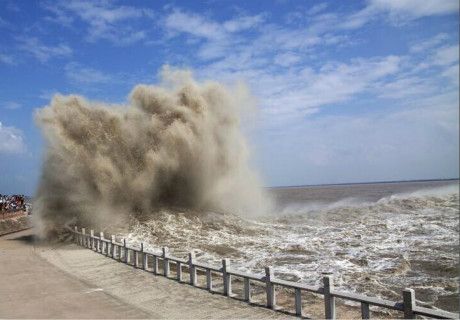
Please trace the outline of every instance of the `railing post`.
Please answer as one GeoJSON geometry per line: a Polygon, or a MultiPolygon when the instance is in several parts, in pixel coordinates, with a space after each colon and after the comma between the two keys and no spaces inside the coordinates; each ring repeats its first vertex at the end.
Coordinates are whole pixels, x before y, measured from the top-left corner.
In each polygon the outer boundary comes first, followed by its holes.
{"type": "MultiPolygon", "coordinates": [[[[107,257],[110,256],[111,251],[111,247],[112,241],[111,243],[111,239],[110,237],[110,242],[107,242],[106,245],[106,254],[105,254],[107,257]]],[[[107,241],[109,240],[107,237],[107,241]]]]}
{"type": "Polygon", "coordinates": [[[112,235],[111,238],[111,256],[114,260],[116,257],[116,248],[115,241],[116,243],[115,235],[112,235]]]}
{"type": "Polygon", "coordinates": [[[181,282],[182,280],[182,263],[180,262],[176,262],[176,275],[177,281],[181,282]]]}
{"type": "Polygon", "coordinates": [[[105,242],[103,241],[104,237],[104,233],[102,232],[100,232],[100,253],[103,254],[104,254],[104,248],[105,242]]]}
{"type": "Polygon", "coordinates": [[[94,230],[91,229],[90,232],[90,242],[91,250],[94,250],[94,230]]]}
{"type": "Polygon", "coordinates": [[[301,293],[301,289],[299,288],[295,288],[295,311],[297,316],[302,316],[302,308],[301,293]]]}
{"type": "Polygon", "coordinates": [[[159,274],[159,270],[158,257],[155,255],[153,255],[153,272],[156,276],[157,275],[159,274]]]}
{"type": "Polygon", "coordinates": [[[164,276],[167,277],[169,277],[170,271],[169,259],[167,257],[168,253],[168,249],[167,247],[163,247],[162,249],[163,265],[164,276]]]}
{"type": "Polygon", "coordinates": [[[100,244],[100,237],[98,238],[95,237],[96,244],[95,247],[95,251],[98,252],[99,252],[100,244]]]}
{"type": "Polygon", "coordinates": [[[118,261],[123,261],[121,260],[122,258],[122,246],[117,245],[118,252],[117,253],[117,257],[118,261]]]}
{"type": "Polygon", "coordinates": [[[86,247],[86,229],[84,228],[82,228],[82,246],[86,247]]]}
{"type": "Polygon", "coordinates": [[[245,277],[244,280],[244,301],[249,302],[251,302],[250,289],[250,279],[245,277]]]}
{"type": "Polygon", "coordinates": [[[361,318],[364,319],[370,319],[370,307],[368,303],[362,302],[361,303],[361,318]]]}
{"type": "Polygon", "coordinates": [[[415,315],[413,311],[416,302],[415,297],[415,291],[412,289],[405,288],[403,292],[403,299],[404,315],[404,319],[415,319],[415,315]]]}
{"type": "Polygon", "coordinates": [[[189,262],[188,260],[189,267],[190,279],[190,283],[192,286],[196,286],[197,284],[197,278],[196,269],[194,265],[195,261],[195,254],[192,250],[190,253],[189,251],[189,262]]]}
{"type": "MultiPolygon", "coordinates": [[[[139,252],[136,250],[134,250],[134,267],[138,268],[139,266],[139,252]]],[[[142,242],[141,244],[141,250],[142,248],[142,242]]]]}
{"type": "Polygon", "coordinates": [[[128,250],[126,242],[126,239],[123,239],[123,259],[126,264],[130,263],[129,262],[128,255],[128,250]]]}
{"type": "Polygon", "coordinates": [[[230,260],[226,258],[227,259],[222,259],[222,267],[223,277],[224,295],[226,296],[230,296],[232,295],[231,280],[231,275],[228,274],[229,269],[230,265],[230,260]]]}
{"type": "MultiPolygon", "coordinates": [[[[81,247],[83,244],[83,240],[82,240],[83,238],[81,232],[77,234],[78,239],[78,243],[81,247]]],[[[78,233],[78,229],[77,227],[77,231],[78,233]]]]}
{"type": "Polygon", "coordinates": [[[266,289],[267,303],[267,307],[271,309],[274,309],[276,304],[275,292],[275,288],[273,283],[272,282],[272,281],[274,277],[274,273],[272,267],[265,267],[265,277],[266,289]]]}
{"type": "Polygon", "coordinates": [[[145,270],[149,269],[148,268],[148,257],[147,253],[144,252],[144,244],[142,243],[141,242],[142,259],[142,268],[145,270]]]}
{"type": "Polygon", "coordinates": [[[78,235],[78,227],[76,226],[74,226],[74,239],[76,244],[77,244],[79,243],[78,238],[79,240],[78,235]]]}
{"type": "Polygon", "coordinates": [[[108,257],[110,255],[111,249],[111,240],[110,242],[106,242],[106,250],[105,255],[108,257]]]}
{"type": "Polygon", "coordinates": [[[212,291],[213,284],[212,281],[212,274],[211,269],[206,269],[206,286],[207,290],[212,291]]]}
{"type": "Polygon", "coordinates": [[[334,290],[333,276],[323,276],[324,292],[325,314],[325,319],[335,319],[336,315],[335,306],[335,297],[331,295],[331,291],[334,290]]]}

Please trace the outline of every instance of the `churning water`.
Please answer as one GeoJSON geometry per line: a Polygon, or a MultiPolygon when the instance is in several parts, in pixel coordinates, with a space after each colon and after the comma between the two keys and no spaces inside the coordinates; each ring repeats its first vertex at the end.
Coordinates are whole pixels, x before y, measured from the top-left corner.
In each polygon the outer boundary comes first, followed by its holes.
{"type": "Polygon", "coordinates": [[[231,257],[233,268],[261,272],[264,266],[273,265],[277,276],[310,284],[320,284],[322,273],[333,273],[337,286],[348,290],[397,300],[401,300],[401,291],[406,287],[415,288],[417,299],[430,305],[458,312],[459,285],[459,196],[458,181],[430,181],[302,187],[274,188],[269,190],[278,203],[276,213],[268,217],[247,219],[227,214],[185,212],[172,214],[165,211],[153,219],[133,222],[130,239],[148,242],[157,247],[168,245],[175,256],[181,256],[195,249],[200,260],[219,264],[222,257],[231,257]]]}
{"type": "Polygon", "coordinates": [[[125,105],[113,106],[88,100],[80,96],[55,96],[50,104],[36,113],[36,119],[47,140],[47,147],[40,183],[34,201],[34,216],[37,228],[42,235],[50,235],[70,222],[99,229],[102,225],[110,231],[130,220],[129,236],[133,239],[171,248],[176,256],[184,255],[191,250],[197,250],[200,259],[219,264],[221,257],[231,258],[235,268],[259,272],[265,266],[272,265],[280,277],[312,284],[319,282],[322,273],[333,272],[338,285],[347,289],[397,299],[402,289],[407,286],[415,288],[419,299],[446,309],[458,310],[459,220],[459,202],[458,182],[422,182],[262,189],[257,175],[248,164],[249,153],[239,118],[254,107],[254,99],[243,85],[228,86],[214,82],[196,82],[189,71],[166,68],[162,71],[162,81],[156,85],[136,85],[125,105]]]}

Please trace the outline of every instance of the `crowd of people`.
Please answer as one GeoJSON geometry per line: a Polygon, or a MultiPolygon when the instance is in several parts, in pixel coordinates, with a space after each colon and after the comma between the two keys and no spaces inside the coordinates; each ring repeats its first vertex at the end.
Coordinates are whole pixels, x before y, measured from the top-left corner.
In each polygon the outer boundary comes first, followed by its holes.
{"type": "Polygon", "coordinates": [[[11,213],[19,211],[26,211],[26,204],[25,197],[22,195],[4,195],[0,194],[0,212],[3,216],[8,213],[11,213]]]}

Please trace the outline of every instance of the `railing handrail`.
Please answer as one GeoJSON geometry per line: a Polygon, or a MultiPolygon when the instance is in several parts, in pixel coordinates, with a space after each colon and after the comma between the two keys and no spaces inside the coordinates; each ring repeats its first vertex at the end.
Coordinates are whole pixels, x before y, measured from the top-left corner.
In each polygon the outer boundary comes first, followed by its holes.
{"type": "Polygon", "coordinates": [[[403,304],[401,303],[379,298],[374,297],[370,297],[360,294],[346,292],[334,290],[332,290],[331,293],[334,297],[341,298],[353,301],[364,303],[375,306],[401,311],[403,311],[403,304]]]}
{"type": "Polygon", "coordinates": [[[124,248],[124,262],[129,263],[128,250],[134,251],[135,257],[134,265],[138,267],[138,255],[143,254],[143,268],[147,270],[147,256],[149,255],[155,258],[154,271],[158,275],[158,259],[162,259],[164,264],[164,275],[169,277],[169,263],[173,262],[180,266],[177,271],[177,279],[181,281],[182,275],[182,265],[190,268],[190,283],[196,287],[196,268],[202,269],[206,271],[208,289],[212,290],[212,279],[211,272],[221,273],[224,278],[224,295],[231,296],[231,276],[236,276],[244,279],[244,301],[250,301],[250,280],[266,283],[267,299],[267,306],[276,310],[275,306],[274,285],[295,289],[295,303],[296,315],[302,316],[301,291],[311,292],[324,295],[326,318],[335,319],[335,297],[361,303],[362,319],[368,319],[370,314],[369,305],[404,312],[404,318],[415,318],[415,315],[419,315],[442,319],[454,319],[459,318],[458,314],[446,311],[416,306],[415,293],[413,289],[404,289],[403,294],[403,302],[397,302],[359,294],[335,290],[332,276],[325,276],[323,280],[324,286],[312,286],[301,283],[274,278],[272,268],[267,266],[265,275],[255,274],[236,270],[230,267],[229,259],[224,259],[222,268],[205,263],[195,261],[194,254],[190,253],[188,259],[179,258],[170,255],[168,248],[164,247],[160,252],[154,252],[145,248],[143,243],[138,246],[128,246],[125,238],[120,242],[115,241],[114,235],[111,239],[105,239],[101,231],[100,236],[95,236],[93,229],[88,235],[83,227],[80,233],[76,227],[67,229],[73,233],[82,237],[76,237],[78,243],[104,254],[109,255],[109,244],[111,248],[114,259],[115,247],[119,248],[119,258],[121,261],[121,248],[124,248]]]}

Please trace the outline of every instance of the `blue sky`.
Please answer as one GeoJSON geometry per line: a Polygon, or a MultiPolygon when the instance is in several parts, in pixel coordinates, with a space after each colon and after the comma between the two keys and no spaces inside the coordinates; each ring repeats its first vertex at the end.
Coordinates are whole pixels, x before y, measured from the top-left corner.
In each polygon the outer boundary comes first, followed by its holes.
{"type": "Polygon", "coordinates": [[[245,81],[257,98],[259,110],[244,122],[253,153],[253,162],[267,186],[459,177],[459,171],[459,32],[458,0],[447,0],[291,1],[69,1],[0,1],[0,193],[18,193],[33,194],[39,177],[44,142],[33,120],[34,110],[47,104],[54,93],[78,93],[91,99],[122,104],[136,83],[155,83],[162,65],[192,69],[198,79],[213,79],[228,83],[245,81]]]}

